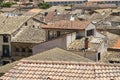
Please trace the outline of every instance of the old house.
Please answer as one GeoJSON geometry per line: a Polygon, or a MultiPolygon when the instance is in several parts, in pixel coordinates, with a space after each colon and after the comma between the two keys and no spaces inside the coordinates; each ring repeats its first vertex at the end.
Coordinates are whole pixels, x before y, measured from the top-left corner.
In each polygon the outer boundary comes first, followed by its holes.
{"type": "Polygon", "coordinates": [[[47,25],[43,24],[41,26],[42,29],[45,29],[47,36],[46,35],[47,39],[46,37],[47,40],[52,40],[47,42],[49,43],[46,44],[44,43],[34,47],[33,49],[33,53],[39,52],[39,51],[41,52],[43,50],[52,48],[56,46],[57,48],[58,44],[60,48],[67,49],[68,45],[73,41],[76,39],[84,36],[84,37],[88,35],[92,35],[96,34],[95,30],[95,26],[89,22],[81,21],[77,21],[63,20],[59,20],[61,21],[57,21],[53,23],[48,23],[47,25]],[[49,46],[43,46],[43,44],[46,45],[51,45],[49,46]]]}
{"type": "MultiPolygon", "coordinates": [[[[6,16],[5,14],[1,14],[0,17],[0,21],[1,19],[0,24],[1,24],[0,29],[1,27],[0,31],[1,35],[0,42],[0,47],[1,45],[0,49],[1,63],[4,64],[8,63],[15,60],[21,59],[22,57],[26,57],[32,55],[32,46],[42,42],[46,41],[46,38],[44,30],[39,27],[40,23],[40,22],[36,21],[38,20],[33,19],[33,16],[25,16],[26,15],[18,16],[6,16]]],[[[31,14],[33,15],[33,13],[31,14]]]]}
{"type": "Polygon", "coordinates": [[[56,11],[46,12],[44,16],[44,20],[43,21],[47,24],[41,24],[41,28],[45,30],[47,35],[46,36],[47,42],[37,45],[33,47],[33,54],[47,50],[55,47],[59,47],[63,49],[74,50],[80,51],[87,50],[87,48],[89,53],[89,50],[94,52],[95,53],[94,56],[96,58],[93,58],[94,61],[98,61],[100,60],[103,53],[107,51],[107,39],[106,41],[105,36],[97,32],[94,24],[88,21],[82,20],[84,21],[79,20],[70,14],[66,13],[68,14],[63,14],[59,13],[55,10],[56,11]],[[75,44],[73,43],[76,39],[80,39],[77,41],[81,42],[80,45],[76,45],[76,47],[70,47],[71,44],[75,44]],[[91,45],[89,46],[90,42],[92,45],[91,47],[91,45]]]}

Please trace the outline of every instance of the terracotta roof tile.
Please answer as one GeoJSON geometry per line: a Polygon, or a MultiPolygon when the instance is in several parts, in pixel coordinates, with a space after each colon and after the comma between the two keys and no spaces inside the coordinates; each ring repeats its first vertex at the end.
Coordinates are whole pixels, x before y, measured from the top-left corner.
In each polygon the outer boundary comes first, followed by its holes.
{"type": "Polygon", "coordinates": [[[3,80],[7,80],[12,79],[19,80],[24,79],[24,80],[26,79],[35,80],[39,79],[38,80],[42,79],[43,80],[49,79],[56,80],[70,80],[68,79],[73,80],[108,80],[112,79],[116,80],[120,80],[120,65],[116,65],[100,63],[90,62],[67,62],[61,61],[63,62],[57,61],[47,61],[31,60],[21,60],[18,64],[7,73],[3,76],[0,79],[3,80]]]}
{"type": "Polygon", "coordinates": [[[71,14],[67,13],[68,14],[60,14],[60,13],[56,11],[57,12],[53,11],[48,11],[50,12],[44,13],[46,14],[45,18],[45,22],[53,22],[61,20],[70,20],[71,14]]]}
{"type": "Polygon", "coordinates": [[[75,30],[84,30],[87,26],[87,25],[91,23],[87,21],[74,21],[64,20],[60,20],[60,21],[52,23],[50,23],[46,25],[42,24],[41,27],[45,29],[62,29],[75,30]]]}
{"type": "Polygon", "coordinates": [[[50,11],[52,12],[47,12],[47,16],[46,14],[45,19],[46,22],[50,22],[56,14],[56,12],[54,11],[50,11]]]}

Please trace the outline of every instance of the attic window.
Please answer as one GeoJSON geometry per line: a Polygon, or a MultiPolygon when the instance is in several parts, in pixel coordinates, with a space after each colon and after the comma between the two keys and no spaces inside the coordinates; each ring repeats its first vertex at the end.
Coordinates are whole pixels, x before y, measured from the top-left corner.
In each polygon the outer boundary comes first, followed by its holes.
{"type": "Polygon", "coordinates": [[[34,24],[33,27],[34,28],[35,28],[34,24]]]}
{"type": "Polygon", "coordinates": [[[94,29],[90,29],[92,30],[87,30],[87,36],[95,35],[94,34],[94,29]]]}

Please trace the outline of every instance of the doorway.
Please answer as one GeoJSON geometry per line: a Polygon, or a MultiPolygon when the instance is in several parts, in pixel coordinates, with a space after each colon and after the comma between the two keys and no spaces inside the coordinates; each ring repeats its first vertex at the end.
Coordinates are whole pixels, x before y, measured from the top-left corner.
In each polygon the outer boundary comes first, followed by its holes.
{"type": "Polygon", "coordinates": [[[101,53],[98,53],[98,62],[101,58],[101,53]]]}

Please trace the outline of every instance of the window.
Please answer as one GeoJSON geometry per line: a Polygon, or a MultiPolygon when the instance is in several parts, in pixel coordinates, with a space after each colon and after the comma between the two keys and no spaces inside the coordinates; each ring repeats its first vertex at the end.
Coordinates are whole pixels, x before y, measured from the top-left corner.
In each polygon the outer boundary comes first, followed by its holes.
{"type": "Polygon", "coordinates": [[[3,42],[8,42],[8,36],[7,35],[3,35],[3,42]]]}
{"type": "Polygon", "coordinates": [[[22,52],[25,52],[25,48],[22,48],[22,52]]]}
{"type": "Polygon", "coordinates": [[[9,57],[10,56],[9,45],[3,45],[2,48],[2,52],[4,57],[9,57]]]}
{"type": "Polygon", "coordinates": [[[102,54],[98,53],[98,62],[101,58],[101,55],[102,54]]]}
{"type": "Polygon", "coordinates": [[[32,49],[29,49],[28,52],[32,53],[32,49]]]}
{"type": "Polygon", "coordinates": [[[54,34],[53,31],[48,31],[48,39],[50,39],[54,38],[54,34]]]}
{"type": "Polygon", "coordinates": [[[57,37],[61,36],[60,35],[60,31],[57,31],[57,37]]]}
{"type": "Polygon", "coordinates": [[[94,29],[90,29],[92,30],[87,30],[87,36],[95,35],[94,34],[94,29]]]}
{"type": "Polygon", "coordinates": [[[29,23],[25,22],[25,26],[29,25],[27,24],[29,23]]]}
{"type": "Polygon", "coordinates": [[[20,52],[19,48],[15,48],[15,50],[16,52],[20,52]]]}

